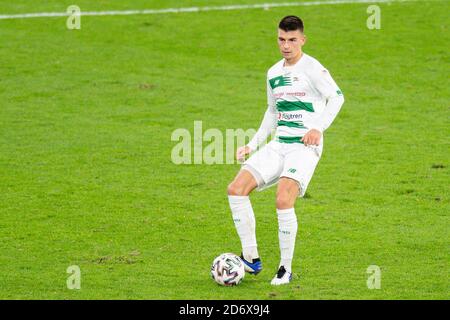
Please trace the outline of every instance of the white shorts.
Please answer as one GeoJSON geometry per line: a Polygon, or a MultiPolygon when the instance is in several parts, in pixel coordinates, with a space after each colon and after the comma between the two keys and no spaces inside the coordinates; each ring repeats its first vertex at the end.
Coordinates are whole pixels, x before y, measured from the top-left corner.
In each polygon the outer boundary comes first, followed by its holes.
{"type": "Polygon", "coordinates": [[[299,197],[303,197],[317,165],[322,153],[323,147],[323,142],[318,146],[306,146],[300,143],[283,143],[273,140],[252,155],[249,159],[245,161],[241,169],[249,171],[254,177],[258,184],[257,190],[261,191],[277,183],[281,177],[287,177],[293,179],[299,183],[299,197]]]}

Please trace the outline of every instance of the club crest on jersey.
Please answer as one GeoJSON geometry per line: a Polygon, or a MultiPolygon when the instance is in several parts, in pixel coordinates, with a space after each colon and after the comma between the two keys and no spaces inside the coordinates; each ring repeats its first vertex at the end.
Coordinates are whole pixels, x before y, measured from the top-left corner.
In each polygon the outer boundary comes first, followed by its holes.
{"type": "Polygon", "coordinates": [[[292,84],[291,78],[287,76],[279,76],[271,79],[269,79],[269,83],[272,89],[274,89],[278,87],[287,86],[291,86],[292,84]]]}

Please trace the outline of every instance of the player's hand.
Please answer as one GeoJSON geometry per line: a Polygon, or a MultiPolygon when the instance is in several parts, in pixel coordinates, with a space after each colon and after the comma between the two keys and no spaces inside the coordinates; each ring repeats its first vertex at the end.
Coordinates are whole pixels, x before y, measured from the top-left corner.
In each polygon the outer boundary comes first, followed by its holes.
{"type": "Polygon", "coordinates": [[[245,160],[245,156],[251,153],[251,148],[247,146],[242,146],[244,147],[239,147],[236,152],[236,157],[239,162],[243,162],[245,160]]]}
{"type": "Polygon", "coordinates": [[[303,136],[302,141],[303,142],[305,146],[312,145],[319,145],[321,140],[322,134],[319,130],[315,129],[311,129],[303,136]]]}

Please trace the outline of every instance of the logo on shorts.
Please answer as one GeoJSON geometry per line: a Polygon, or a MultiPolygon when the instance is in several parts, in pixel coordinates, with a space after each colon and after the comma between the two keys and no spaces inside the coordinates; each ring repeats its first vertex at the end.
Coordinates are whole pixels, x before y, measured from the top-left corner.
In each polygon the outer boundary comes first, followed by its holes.
{"type": "Polygon", "coordinates": [[[296,169],[295,168],[292,168],[288,169],[288,172],[293,173],[297,172],[296,171],[296,169]]]}

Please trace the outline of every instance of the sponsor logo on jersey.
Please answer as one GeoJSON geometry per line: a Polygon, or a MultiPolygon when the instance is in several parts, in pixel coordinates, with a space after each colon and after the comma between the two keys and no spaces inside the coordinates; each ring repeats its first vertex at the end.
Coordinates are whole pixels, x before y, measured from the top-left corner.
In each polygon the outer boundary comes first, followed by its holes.
{"type": "Polygon", "coordinates": [[[301,113],[289,113],[279,112],[278,115],[278,120],[292,121],[296,121],[302,119],[302,117],[303,117],[301,113]]]}
{"type": "Polygon", "coordinates": [[[306,95],[306,93],[304,92],[289,92],[285,94],[288,96],[293,96],[302,97],[306,95]]]}

